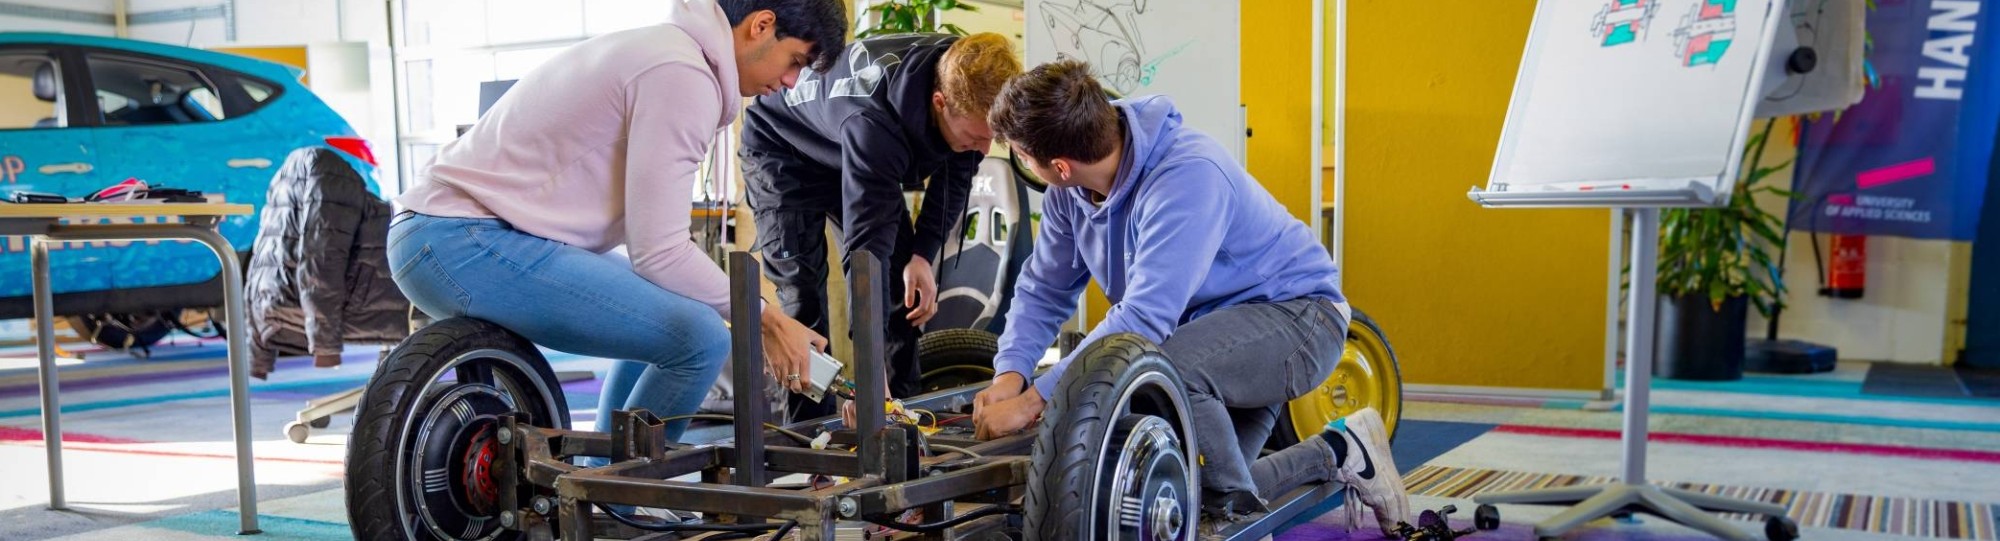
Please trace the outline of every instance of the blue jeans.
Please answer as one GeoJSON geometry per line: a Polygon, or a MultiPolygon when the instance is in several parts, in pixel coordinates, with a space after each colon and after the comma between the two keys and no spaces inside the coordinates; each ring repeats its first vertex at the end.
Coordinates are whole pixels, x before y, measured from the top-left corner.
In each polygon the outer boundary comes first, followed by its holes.
{"type": "MultiPolygon", "coordinates": [[[[719,374],[730,351],[729,334],[720,316],[708,305],[665,290],[635,273],[628,262],[614,254],[599,254],[516,230],[502,220],[437,217],[414,213],[393,224],[388,235],[388,255],[396,283],[413,304],[434,318],[473,317],[496,323],[542,346],[574,354],[627,361],[614,364],[599,397],[597,426],[607,427],[614,409],[644,408],[662,417],[694,413],[719,374]]],[[[666,424],[667,440],[677,441],[688,421],[680,420],[666,424]]]]}

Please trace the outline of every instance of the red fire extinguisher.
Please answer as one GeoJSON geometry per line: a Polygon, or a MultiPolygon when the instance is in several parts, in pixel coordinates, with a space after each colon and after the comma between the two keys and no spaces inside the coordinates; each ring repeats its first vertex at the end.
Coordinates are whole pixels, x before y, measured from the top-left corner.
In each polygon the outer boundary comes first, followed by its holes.
{"type": "Polygon", "coordinates": [[[1838,234],[1831,237],[1831,247],[1832,259],[1826,286],[1821,293],[1826,296],[1847,299],[1855,299],[1863,297],[1866,274],[1866,236],[1838,234]]]}

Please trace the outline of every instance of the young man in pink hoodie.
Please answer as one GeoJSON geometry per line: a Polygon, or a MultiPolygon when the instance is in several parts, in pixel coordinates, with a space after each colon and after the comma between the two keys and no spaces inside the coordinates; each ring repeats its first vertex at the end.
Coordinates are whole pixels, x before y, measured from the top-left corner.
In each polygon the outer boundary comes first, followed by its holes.
{"type": "MultiPolygon", "coordinates": [[[[494,322],[546,347],[572,353],[628,361],[614,365],[600,398],[599,426],[613,410],[642,407],[662,416],[693,413],[716,378],[729,353],[727,276],[692,242],[689,230],[695,172],[710,146],[741,110],[742,98],[791,88],[803,67],[829,65],[843,48],[848,29],[843,0],[665,0],[671,8],[666,23],[609,34],[574,45],[527,74],[464,136],[441,149],[424,182],[396,200],[404,208],[389,232],[389,257],[397,284],[417,307],[437,318],[469,316],[494,322]],[[609,253],[624,244],[631,260],[609,253]]],[[[766,368],[775,375],[802,373],[811,349],[824,348],[827,340],[771,305],[761,311],[766,368]]],[[[676,439],[687,424],[682,421],[668,424],[668,439],[676,439]]]]}

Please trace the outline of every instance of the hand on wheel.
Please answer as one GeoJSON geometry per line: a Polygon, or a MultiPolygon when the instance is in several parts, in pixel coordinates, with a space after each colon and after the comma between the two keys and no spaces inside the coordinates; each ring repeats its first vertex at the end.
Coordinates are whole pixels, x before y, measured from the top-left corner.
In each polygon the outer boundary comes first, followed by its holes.
{"type": "Polygon", "coordinates": [[[809,384],[804,379],[809,376],[810,352],[814,350],[825,351],[827,340],[814,331],[781,312],[774,306],[769,306],[762,313],[762,335],[767,372],[785,388],[794,392],[803,392],[809,384]]]}

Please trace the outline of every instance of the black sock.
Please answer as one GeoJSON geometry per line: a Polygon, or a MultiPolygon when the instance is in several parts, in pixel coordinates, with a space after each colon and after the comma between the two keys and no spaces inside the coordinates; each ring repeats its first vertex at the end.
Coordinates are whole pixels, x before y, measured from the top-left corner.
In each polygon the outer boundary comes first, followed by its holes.
{"type": "Polygon", "coordinates": [[[1322,432],[1319,437],[1325,440],[1334,453],[1336,466],[1345,464],[1345,460],[1349,451],[1349,444],[1346,438],[1341,435],[1342,430],[1329,429],[1322,432]]]}

